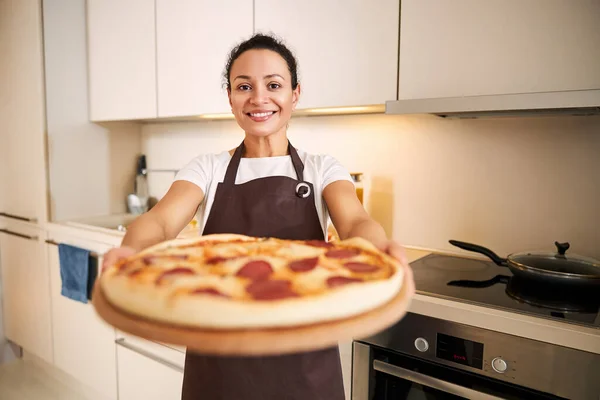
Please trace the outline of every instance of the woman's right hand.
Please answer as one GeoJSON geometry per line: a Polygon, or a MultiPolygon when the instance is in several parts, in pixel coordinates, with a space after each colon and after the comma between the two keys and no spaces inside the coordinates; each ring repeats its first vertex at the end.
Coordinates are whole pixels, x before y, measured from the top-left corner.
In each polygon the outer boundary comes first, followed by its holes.
{"type": "Polygon", "coordinates": [[[103,261],[101,271],[103,272],[105,269],[119,261],[121,259],[129,257],[137,252],[135,249],[125,246],[111,249],[106,253],[105,253],[103,257],[103,261]]]}

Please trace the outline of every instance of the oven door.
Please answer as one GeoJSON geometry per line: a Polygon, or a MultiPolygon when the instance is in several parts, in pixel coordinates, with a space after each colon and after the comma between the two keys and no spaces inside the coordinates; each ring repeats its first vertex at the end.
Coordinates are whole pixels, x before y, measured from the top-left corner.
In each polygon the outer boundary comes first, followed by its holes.
{"type": "Polygon", "coordinates": [[[431,362],[359,342],[353,344],[352,400],[392,400],[417,399],[421,400],[456,399],[530,399],[534,400],[543,399],[560,399],[560,398],[518,386],[509,384],[480,375],[431,362]]]}

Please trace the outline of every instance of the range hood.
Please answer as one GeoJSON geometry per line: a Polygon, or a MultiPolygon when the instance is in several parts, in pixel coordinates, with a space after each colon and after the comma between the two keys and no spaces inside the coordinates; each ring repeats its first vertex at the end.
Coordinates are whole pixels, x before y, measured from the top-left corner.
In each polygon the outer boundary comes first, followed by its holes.
{"type": "Polygon", "coordinates": [[[600,88],[590,90],[582,90],[510,94],[472,96],[440,98],[410,99],[386,102],[385,114],[431,114],[446,118],[472,118],[495,117],[537,116],[546,115],[600,115],[600,88]]]}

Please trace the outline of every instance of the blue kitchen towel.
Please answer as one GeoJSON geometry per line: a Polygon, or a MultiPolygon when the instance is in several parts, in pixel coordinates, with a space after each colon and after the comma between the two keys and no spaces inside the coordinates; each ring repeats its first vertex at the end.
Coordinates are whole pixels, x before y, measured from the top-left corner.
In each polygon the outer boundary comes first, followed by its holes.
{"type": "Polygon", "coordinates": [[[60,271],[61,279],[62,283],[61,294],[66,297],[86,304],[88,300],[88,283],[90,267],[89,268],[90,251],[62,243],[57,246],[59,251],[60,271]]]}

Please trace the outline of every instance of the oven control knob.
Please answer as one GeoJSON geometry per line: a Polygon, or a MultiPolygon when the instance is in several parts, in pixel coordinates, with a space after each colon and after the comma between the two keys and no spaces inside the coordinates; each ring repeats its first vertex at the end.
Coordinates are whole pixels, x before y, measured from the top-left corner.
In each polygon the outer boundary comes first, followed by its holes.
{"type": "Polygon", "coordinates": [[[429,345],[426,339],[420,337],[416,339],[414,343],[417,350],[421,352],[425,352],[429,349],[429,345]]]}
{"type": "Polygon", "coordinates": [[[497,372],[500,373],[504,373],[508,369],[508,365],[507,364],[502,358],[498,357],[497,357],[493,359],[491,364],[493,369],[497,372]]]}

